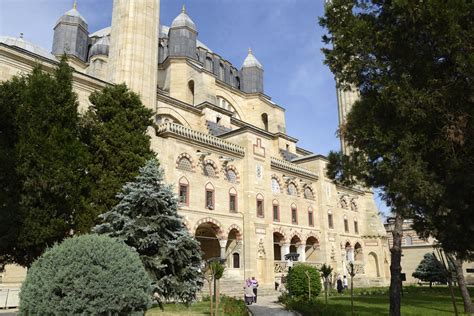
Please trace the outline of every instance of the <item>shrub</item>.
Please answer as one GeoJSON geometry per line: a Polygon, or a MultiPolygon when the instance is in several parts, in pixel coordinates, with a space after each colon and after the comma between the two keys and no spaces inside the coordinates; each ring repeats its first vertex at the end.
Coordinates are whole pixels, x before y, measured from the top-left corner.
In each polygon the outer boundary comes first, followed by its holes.
{"type": "Polygon", "coordinates": [[[311,297],[315,297],[320,294],[321,288],[321,283],[319,271],[316,268],[306,264],[296,264],[291,270],[288,274],[288,288],[289,292],[292,296],[297,298],[308,299],[308,278],[306,273],[308,273],[310,277],[311,283],[311,297]]]}
{"type": "Polygon", "coordinates": [[[225,315],[238,316],[244,316],[248,315],[247,306],[246,308],[245,302],[241,299],[237,299],[232,297],[224,296],[225,295],[221,296],[221,308],[225,315]]]}
{"type": "Polygon", "coordinates": [[[105,236],[90,235],[68,238],[62,243],[49,249],[33,263],[22,286],[20,294],[20,314],[25,315],[70,315],[128,314],[146,310],[151,302],[150,280],[136,252],[122,242],[105,236]]]}

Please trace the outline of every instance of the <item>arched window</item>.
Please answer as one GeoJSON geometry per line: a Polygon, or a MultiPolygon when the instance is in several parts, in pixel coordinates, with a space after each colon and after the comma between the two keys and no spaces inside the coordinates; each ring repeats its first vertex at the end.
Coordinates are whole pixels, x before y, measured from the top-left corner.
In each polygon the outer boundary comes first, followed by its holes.
{"type": "Polygon", "coordinates": [[[279,182],[277,178],[276,177],[272,177],[271,181],[272,187],[272,192],[275,193],[281,193],[281,190],[279,182]]]}
{"type": "Polygon", "coordinates": [[[349,226],[347,216],[344,216],[344,229],[347,234],[349,231],[349,226]]]}
{"type": "Polygon", "coordinates": [[[214,210],[215,206],[214,190],[214,186],[210,183],[207,183],[205,189],[205,208],[210,210],[214,210]]]}
{"type": "Polygon", "coordinates": [[[267,113],[263,113],[261,116],[262,121],[264,129],[267,131],[268,131],[268,115],[267,113]]]}
{"type": "Polygon", "coordinates": [[[314,226],[314,213],[312,208],[310,206],[308,209],[308,226],[314,226]]]}
{"type": "Polygon", "coordinates": [[[310,199],[313,200],[314,198],[313,192],[311,188],[308,186],[306,186],[304,190],[304,196],[306,199],[310,199]]]}
{"type": "Polygon", "coordinates": [[[413,243],[412,236],[408,235],[405,237],[405,245],[407,246],[411,246],[413,243]]]}
{"type": "Polygon", "coordinates": [[[237,177],[236,172],[232,169],[227,169],[226,172],[226,178],[229,182],[234,183],[238,182],[237,181],[237,177]]]}
{"type": "Polygon", "coordinates": [[[288,194],[291,195],[296,196],[297,194],[297,189],[296,185],[292,182],[291,181],[288,185],[288,194]]]}
{"type": "Polygon", "coordinates": [[[192,171],[192,165],[190,159],[186,157],[182,157],[181,159],[180,157],[177,168],[186,171],[192,171]]]}
{"type": "Polygon", "coordinates": [[[355,234],[359,234],[358,221],[356,217],[354,220],[354,230],[355,234]]]}
{"type": "Polygon", "coordinates": [[[264,217],[264,200],[263,195],[259,194],[257,194],[256,201],[257,218],[258,217],[264,217]]]}
{"type": "Polygon", "coordinates": [[[274,200],[272,204],[273,204],[273,221],[278,222],[280,221],[280,215],[279,204],[277,200],[274,200]]]}
{"type": "Polygon", "coordinates": [[[193,79],[192,81],[191,79],[188,83],[188,87],[190,94],[190,102],[193,106],[194,104],[194,87],[195,87],[193,79]]]}
{"type": "Polygon", "coordinates": [[[292,204],[291,207],[291,220],[292,224],[298,224],[297,208],[295,204],[292,204]]]}
{"type": "Polygon", "coordinates": [[[206,56],[205,65],[205,69],[211,72],[213,72],[213,63],[212,58],[208,56],[207,58],[206,56]]]}
{"type": "Polygon", "coordinates": [[[223,63],[220,63],[219,66],[219,79],[222,81],[226,80],[225,79],[225,75],[224,68],[225,70],[223,63]]]}
{"type": "Polygon", "coordinates": [[[232,187],[229,191],[229,212],[234,213],[238,212],[237,211],[237,191],[233,188],[232,187]]]}
{"type": "Polygon", "coordinates": [[[331,211],[328,211],[328,226],[331,230],[332,229],[334,228],[333,215],[331,211]]]}
{"type": "Polygon", "coordinates": [[[348,204],[347,199],[343,196],[342,196],[339,201],[340,207],[344,209],[348,209],[348,204]]]}
{"type": "Polygon", "coordinates": [[[179,181],[179,203],[182,205],[189,205],[189,182],[185,177],[181,177],[179,181]]]}
{"type": "Polygon", "coordinates": [[[212,163],[208,162],[204,164],[204,175],[210,177],[214,177],[216,176],[216,172],[214,167],[212,163]]]}
{"type": "Polygon", "coordinates": [[[237,253],[233,253],[233,268],[240,268],[240,257],[239,253],[235,252],[237,253]]]}

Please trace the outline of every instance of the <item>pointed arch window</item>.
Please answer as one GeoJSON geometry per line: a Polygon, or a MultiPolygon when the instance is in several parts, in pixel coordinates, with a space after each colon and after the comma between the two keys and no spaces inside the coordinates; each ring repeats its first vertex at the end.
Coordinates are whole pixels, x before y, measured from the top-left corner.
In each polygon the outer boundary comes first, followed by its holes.
{"type": "Polygon", "coordinates": [[[229,190],[229,211],[232,213],[236,213],[237,211],[237,192],[234,187],[229,190]]]}
{"type": "Polygon", "coordinates": [[[205,208],[210,210],[214,210],[215,208],[215,197],[214,199],[215,194],[214,187],[211,183],[208,183],[205,188],[205,208]]]}
{"type": "Polygon", "coordinates": [[[312,208],[310,206],[308,209],[308,226],[314,226],[314,213],[312,208]]]}
{"type": "Polygon", "coordinates": [[[291,181],[288,185],[288,194],[293,196],[297,196],[297,189],[296,185],[292,182],[291,181]]]}
{"type": "Polygon", "coordinates": [[[273,216],[273,221],[278,222],[280,221],[280,215],[279,204],[277,200],[274,200],[272,204],[273,216]]]}
{"type": "Polygon", "coordinates": [[[188,206],[189,204],[189,181],[184,177],[182,177],[179,181],[179,202],[181,205],[185,205],[188,206]]]}
{"type": "Polygon", "coordinates": [[[331,230],[332,229],[334,228],[334,224],[332,211],[328,211],[328,226],[331,230]]]}
{"type": "Polygon", "coordinates": [[[304,196],[306,199],[310,199],[312,200],[314,199],[314,195],[312,189],[308,186],[306,186],[304,190],[304,196]]]}
{"type": "Polygon", "coordinates": [[[179,160],[177,168],[186,171],[192,171],[192,164],[189,158],[185,157],[183,157],[179,160]]]}
{"type": "Polygon", "coordinates": [[[344,230],[347,234],[349,231],[349,226],[347,216],[344,216],[344,230]]]}
{"type": "Polygon", "coordinates": [[[359,232],[358,221],[356,217],[354,220],[354,230],[355,234],[359,234],[359,232]]]}
{"type": "Polygon", "coordinates": [[[292,224],[298,224],[297,208],[295,204],[292,204],[291,207],[291,220],[292,224]]]}
{"type": "Polygon", "coordinates": [[[279,182],[277,178],[276,177],[272,177],[271,181],[272,187],[272,192],[275,193],[281,193],[281,190],[279,182]]]}
{"type": "Polygon", "coordinates": [[[264,218],[264,199],[262,194],[257,194],[256,201],[257,218],[258,217],[264,218]]]}

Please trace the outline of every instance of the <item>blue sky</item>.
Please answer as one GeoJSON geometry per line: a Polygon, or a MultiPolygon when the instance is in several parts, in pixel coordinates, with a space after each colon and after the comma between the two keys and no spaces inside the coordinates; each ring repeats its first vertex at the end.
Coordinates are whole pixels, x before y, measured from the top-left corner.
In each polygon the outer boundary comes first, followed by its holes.
{"type": "MultiPolygon", "coordinates": [[[[180,13],[182,5],[186,5],[187,12],[198,28],[198,38],[212,50],[228,60],[239,69],[250,47],[264,67],[264,91],[272,100],[286,109],[287,129],[288,134],[299,139],[299,146],[320,154],[326,155],[331,150],[339,149],[340,144],[336,134],[338,119],[335,84],[333,76],[323,61],[321,37],[325,31],[318,25],[318,17],[323,14],[324,0],[161,0],[160,24],[170,25],[173,19],[180,13]]],[[[51,50],[54,24],[62,14],[72,8],[73,0],[0,0],[0,35],[18,36],[20,32],[24,32],[24,38],[49,50],[51,50]]],[[[90,33],[111,25],[112,0],[78,0],[78,9],[88,22],[90,33]]],[[[379,209],[384,207],[378,202],[379,209]]]]}

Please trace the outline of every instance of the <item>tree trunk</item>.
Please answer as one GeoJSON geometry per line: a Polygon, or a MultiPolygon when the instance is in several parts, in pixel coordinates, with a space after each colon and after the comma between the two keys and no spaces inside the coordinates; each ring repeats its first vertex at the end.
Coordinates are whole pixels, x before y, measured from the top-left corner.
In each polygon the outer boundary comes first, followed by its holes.
{"type": "Polygon", "coordinates": [[[219,314],[220,295],[220,280],[221,279],[217,280],[217,287],[215,292],[216,294],[215,311],[215,315],[218,316],[219,314]]]}
{"type": "Polygon", "coordinates": [[[455,316],[458,316],[458,312],[457,308],[456,301],[454,294],[453,288],[451,280],[451,278],[449,278],[448,281],[448,285],[450,292],[450,294],[453,306],[455,316]]]}
{"type": "Polygon", "coordinates": [[[327,279],[325,281],[325,305],[327,305],[328,294],[328,290],[329,284],[327,283],[329,283],[327,279]]]}
{"type": "Polygon", "coordinates": [[[214,315],[213,302],[212,284],[212,278],[209,278],[208,281],[209,286],[209,290],[210,296],[209,295],[210,301],[210,315],[212,316],[214,315]]]}
{"type": "Polygon", "coordinates": [[[390,316],[400,316],[401,300],[401,280],[400,276],[401,270],[401,255],[402,251],[401,246],[402,231],[403,219],[402,215],[398,212],[396,212],[394,227],[392,232],[393,238],[393,244],[390,250],[391,254],[391,266],[390,264],[391,279],[389,293],[390,291],[390,307],[389,312],[390,316]]]}
{"type": "Polygon", "coordinates": [[[432,288],[432,282],[431,281],[429,282],[430,288],[432,288]]]}
{"type": "Polygon", "coordinates": [[[462,259],[461,259],[457,257],[453,260],[453,264],[456,270],[457,279],[459,288],[460,289],[464,304],[464,312],[467,313],[474,313],[474,308],[467,288],[462,269],[462,259]]]}
{"type": "Polygon", "coordinates": [[[355,315],[354,310],[353,293],[353,284],[354,270],[354,266],[351,266],[351,308],[352,316],[354,316],[355,315]]]}

